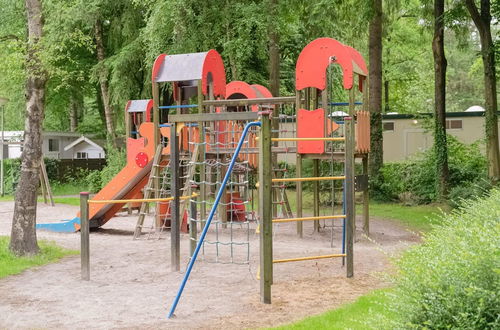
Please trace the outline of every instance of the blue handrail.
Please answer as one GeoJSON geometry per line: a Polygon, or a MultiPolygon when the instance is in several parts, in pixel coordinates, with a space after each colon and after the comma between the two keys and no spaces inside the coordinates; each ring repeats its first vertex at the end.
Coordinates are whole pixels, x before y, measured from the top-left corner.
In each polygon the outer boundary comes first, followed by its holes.
{"type": "MultiPolygon", "coordinates": [[[[351,103],[347,102],[330,102],[329,105],[334,106],[347,106],[351,103]]],[[[364,103],[360,102],[354,102],[354,105],[361,105],[364,103]]]]}
{"type": "Polygon", "coordinates": [[[261,122],[258,121],[247,123],[242,133],[242,135],[239,141],[221,185],[216,197],[215,201],[208,217],[204,228],[201,234],[195,250],[190,260],[185,274],[178,291],[176,296],[174,300],[167,318],[172,318],[183,291],[186,284],[189,278],[190,274],[209,228],[209,227],[214,216],[218,205],[231,174],[233,168],[240,151],[243,145],[244,140],[250,128],[254,126],[261,126],[261,122]]]}

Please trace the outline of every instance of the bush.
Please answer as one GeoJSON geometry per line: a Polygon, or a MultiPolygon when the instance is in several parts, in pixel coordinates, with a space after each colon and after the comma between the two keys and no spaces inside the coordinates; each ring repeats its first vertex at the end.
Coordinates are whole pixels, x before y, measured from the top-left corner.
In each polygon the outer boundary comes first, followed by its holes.
{"type": "MultiPolygon", "coordinates": [[[[380,200],[391,201],[402,201],[418,204],[427,203],[435,201],[437,196],[436,191],[437,174],[435,167],[435,151],[431,149],[413,159],[399,163],[386,163],[381,170],[381,182],[372,182],[373,197],[380,200]]],[[[470,145],[459,142],[454,136],[448,136],[448,153],[450,192],[450,198],[466,197],[466,192],[470,192],[474,195],[478,193],[480,189],[470,191],[464,187],[481,187],[488,190],[487,181],[487,164],[486,157],[481,154],[478,143],[470,145]]]]}
{"type": "Polygon", "coordinates": [[[398,272],[394,279],[395,287],[390,296],[388,307],[397,317],[381,321],[385,323],[381,328],[448,329],[500,329],[500,255],[499,251],[500,241],[500,190],[492,190],[490,197],[480,200],[466,202],[458,209],[451,214],[444,216],[440,225],[425,235],[423,244],[408,251],[397,262],[398,272]]]}
{"type": "Polygon", "coordinates": [[[117,149],[111,146],[107,146],[107,164],[102,171],[93,171],[87,172],[85,178],[85,182],[88,188],[92,192],[97,192],[100,190],[110,181],[126,166],[127,160],[126,150],[117,149]]]}
{"type": "Polygon", "coordinates": [[[4,159],[4,192],[9,195],[15,193],[19,179],[20,173],[21,163],[20,159],[4,159]]]}

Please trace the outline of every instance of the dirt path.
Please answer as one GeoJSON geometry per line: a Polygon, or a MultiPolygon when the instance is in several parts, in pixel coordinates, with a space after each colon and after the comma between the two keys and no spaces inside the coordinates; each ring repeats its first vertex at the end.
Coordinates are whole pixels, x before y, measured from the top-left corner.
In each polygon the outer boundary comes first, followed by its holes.
{"type": "MultiPolygon", "coordinates": [[[[210,263],[214,252],[207,248],[205,260],[196,263],[173,320],[167,320],[166,315],[183,275],[169,271],[169,239],[155,240],[131,240],[137,215],[124,215],[115,218],[97,232],[91,233],[91,282],[80,281],[80,256],[67,257],[58,263],[29,270],[21,274],[0,280],[0,328],[188,328],[250,328],[288,323],[336,307],[372,290],[384,286],[380,273],[388,268],[388,255],[396,253],[419,240],[418,236],[389,221],[373,219],[371,223],[372,237],[369,241],[358,232],[355,247],[355,278],[345,278],[345,270],[338,259],[279,264],[274,267],[273,305],[264,305],[259,302],[259,283],[256,279],[258,259],[258,242],[256,234],[250,233],[250,263],[246,265],[210,263]]],[[[294,224],[281,225],[275,229],[274,250],[275,258],[326,254],[331,253],[329,228],[312,235],[312,223],[305,226],[304,238],[299,240],[294,233],[294,224]]],[[[38,211],[38,222],[55,221],[72,218],[79,208],[73,206],[58,205],[54,208],[40,204],[38,211]]],[[[39,238],[53,240],[66,248],[79,249],[79,234],[61,234],[39,231],[39,238]]],[[[9,235],[14,202],[0,202],[0,235],[9,235]]],[[[182,263],[187,264],[189,247],[187,237],[182,237],[182,263]]],[[[340,232],[338,228],[334,232],[334,254],[340,250],[340,232]]],[[[247,235],[238,226],[233,233],[235,238],[247,235]]],[[[247,254],[236,245],[235,256],[241,257],[247,254]]]]}

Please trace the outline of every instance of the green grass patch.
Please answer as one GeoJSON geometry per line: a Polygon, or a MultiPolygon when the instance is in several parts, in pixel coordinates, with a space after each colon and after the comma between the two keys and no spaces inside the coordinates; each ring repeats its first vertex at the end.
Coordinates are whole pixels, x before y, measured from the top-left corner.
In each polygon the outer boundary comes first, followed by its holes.
{"type": "Polygon", "coordinates": [[[57,203],[70,205],[79,206],[80,204],[80,198],[78,197],[54,197],[54,202],[57,203]]]}
{"type": "MultiPolygon", "coordinates": [[[[370,202],[370,215],[376,217],[397,221],[409,228],[422,231],[428,231],[432,228],[433,224],[437,224],[439,221],[443,211],[449,211],[449,206],[445,205],[435,205],[437,204],[427,205],[409,206],[393,203],[370,202]]],[[[358,206],[357,211],[359,215],[361,211],[361,206],[358,206]]]]}
{"type": "Polygon", "coordinates": [[[52,187],[51,187],[53,195],[57,196],[78,195],[80,192],[89,190],[87,186],[80,183],[59,183],[57,184],[52,184],[52,187]]]}
{"type": "Polygon", "coordinates": [[[9,251],[9,244],[10,238],[6,236],[0,236],[0,278],[15,274],[18,274],[27,269],[32,267],[44,265],[50,263],[55,262],[66,256],[79,254],[79,251],[65,249],[57,245],[53,242],[42,240],[38,242],[40,248],[40,252],[38,255],[31,257],[17,257],[9,251]]]}
{"type": "Polygon", "coordinates": [[[309,317],[296,323],[275,328],[276,329],[291,329],[295,330],[310,329],[372,329],[370,322],[370,318],[375,314],[383,315],[390,317],[389,312],[384,306],[387,302],[389,298],[387,295],[387,289],[382,290],[376,290],[369,294],[359,297],[355,302],[341,306],[341,307],[316,316],[309,317]]]}

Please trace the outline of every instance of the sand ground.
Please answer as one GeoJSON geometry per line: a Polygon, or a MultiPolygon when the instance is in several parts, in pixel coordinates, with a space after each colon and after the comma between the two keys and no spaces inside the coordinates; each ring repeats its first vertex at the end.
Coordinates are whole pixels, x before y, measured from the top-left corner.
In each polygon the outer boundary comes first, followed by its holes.
{"type": "MultiPolygon", "coordinates": [[[[213,263],[215,249],[212,245],[205,250],[205,255],[195,266],[177,309],[175,319],[168,320],[166,316],[180,283],[188,261],[189,245],[187,236],[183,234],[181,246],[181,272],[170,272],[170,241],[167,234],[161,240],[151,239],[132,240],[137,215],[123,213],[110,221],[102,229],[91,233],[91,280],[87,282],[80,279],[80,256],[66,257],[60,262],[32,269],[0,280],[0,328],[55,328],[66,329],[89,328],[173,328],[181,329],[202,328],[222,329],[249,328],[286,324],[325,311],[354,300],[359,296],[386,285],[382,273],[390,267],[389,257],[419,241],[419,236],[392,222],[381,219],[371,219],[371,236],[369,240],[358,231],[355,246],[355,277],[347,279],[339,258],[278,264],[274,265],[274,281],[271,305],[261,304],[259,298],[259,282],[256,278],[258,261],[258,236],[254,233],[256,225],[250,224],[250,263],[243,265],[213,263]]],[[[304,238],[300,239],[295,235],[295,223],[275,226],[274,241],[274,258],[283,258],[338,253],[340,249],[340,228],[334,230],[334,247],[330,246],[331,230],[326,228],[319,233],[313,233],[311,222],[304,225],[304,238]]],[[[38,209],[38,223],[73,218],[79,207],[65,205],[47,206],[40,203],[38,209]]],[[[38,238],[52,240],[67,248],[80,249],[79,233],[54,233],[39,230],[38,238]]],[[[14,202],[0,202],[0,235],[9,235],[14,202]]],[[[245,260],[247,251],[244,246],[235,246],[233,250],[235,260],[245,260]]],[[[236,224],[233,228],[233,239],[245,240],[247,231],[236,224]]],[[[221,260],[229,260],[229,246],[219,245],[221,260]]],[[[220,230],[220,239],[229,238],[229,229],[220,230]]]]}

